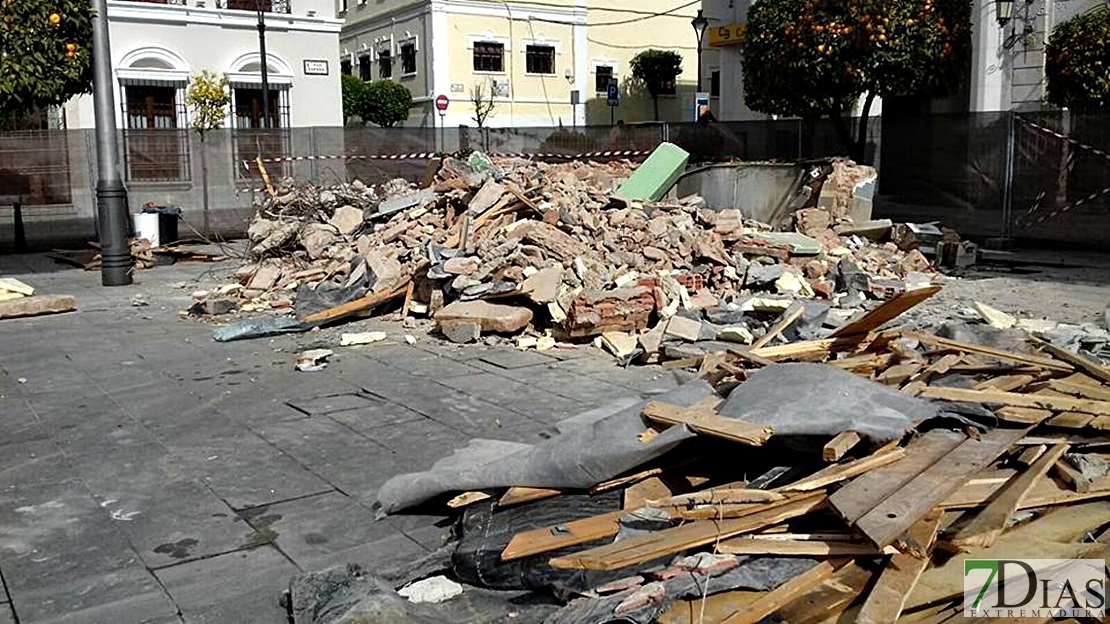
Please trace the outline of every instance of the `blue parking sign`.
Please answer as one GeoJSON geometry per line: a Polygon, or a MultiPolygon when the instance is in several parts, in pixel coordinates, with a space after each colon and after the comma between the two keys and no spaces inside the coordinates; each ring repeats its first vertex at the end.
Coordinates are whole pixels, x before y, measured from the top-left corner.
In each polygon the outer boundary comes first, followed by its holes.
{"type": "Polygon", "coordinates": [[[618,81],[615,79],[611,79],[607,86],[607,99],[609,107],[615,107],[619,105],[619,94],[618,81]]]}

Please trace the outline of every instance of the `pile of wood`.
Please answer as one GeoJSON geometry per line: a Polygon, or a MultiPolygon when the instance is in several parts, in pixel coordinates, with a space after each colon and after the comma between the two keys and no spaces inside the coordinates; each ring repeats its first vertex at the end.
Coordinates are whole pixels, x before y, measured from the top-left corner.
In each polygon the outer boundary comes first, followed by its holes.
{"type": "MultiPolygon", "coordinates": [[[[1041,559],[1106,558],[1110,553],[1110,502],[1110,492],[1110,369],[1030,336],[1024,350],[1003,350],[922,333],[879,330],[883,325],[937,290],[925,289],[902,294],[820,340],[717,352],[683,363],[714,384],[723,396],[763,366],[792,361],[818,362],[852,372],[917,397],[958,403],[966,412],[995,420],[990,424],[918,431],[887,444],[875,444],[855,431],[841,431],[810,456],[798,451],[775,465],[794,465],[756,478],[745,459],[759,447],[776,443],[774,430],[758,422],[744,422],[717,414],[718,397],[685,408],[654,402],[645,406],[643,440],[678,425],[737,448],[732,460],[709,471],[695,467],[701,458],[670,458],[597,485],[591,495],[623,489],[623,506],[619,510],[516,533],[501,554],[501,560],[557,570],[622,571],[622,578],[584,591],[547,622],[582,622],[648,611],[659,622],[758,622],[769,616],[787,622],[936,622],[961,612],[963,597],[963,559],[1030,558],[1041,559]],[[805,558],[816,563],[768,591],[734,590],[716,579],[748,557],[805,558]],[[612,542],[630,517],[653,519],[648,531],[612,542]],[[674,591],[682,575],[700,575],[706,588],[694,597],[674,591]]],[[[465,507],[493,497],[498,500],[495,513],[575,493],[515,486],[507,491],[466,492],[451,500],[451,507],[465,507]]]]}
{"type": "Polygon", "coordinates": [[[64,312],[68,312],[76,309],[75,299],[71,296],[65,295],[36,295],[36,288],[16,278],[0,278],[0,319],[34,316],[64,312]]]}
{"type": "Polygon", "coordinates": [[[767,224],[745,219],[739,209],[713,211],[697,196],[649,201],[622,199],[614,191],[635,168],[628,162],[547,164],[516,159],[494,160],[475,154],[466,161],[448,157],[420,188],[402,183],[375,189],[352,183],[326,188],[283,183],[261,206],[250,228],[252,262],[238,270],[243,308],[287,310],[323,286],[353,292],[339,311],[296,312],[304,323],[330,322],[355,314],[382,313],[388,303],[404,299],[403,313],[434,318],[443,334],[458,342],[470,342],[485,334],[520,335],[522,347],[591,338],[606,333],[620,358],[636,349],[642,335],[677,315],[695,318],[705,310],[754,311],[756,315],[721,339],[749,343],[768,333],[776,317],[796,299],[819,300],[852,314],[867,302],[883,301],[915,286],[928,285],[935,270],[912,240],[899,246],[890,241],[891,222],[862,222],[852,181],[874,171],[842,160],[815,169],[816,177],[799,191],[794,209],[781,223],[767,224]]]}

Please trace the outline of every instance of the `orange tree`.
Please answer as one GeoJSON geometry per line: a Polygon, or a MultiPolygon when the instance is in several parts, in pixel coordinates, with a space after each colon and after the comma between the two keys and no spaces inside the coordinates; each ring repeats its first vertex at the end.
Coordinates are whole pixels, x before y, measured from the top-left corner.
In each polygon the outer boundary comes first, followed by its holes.
{"type": "Polygon", "coordinates": [[[74,95],[90,92],[92,77],[92,10],[89,0],[0,0],[0,117],[22,114],[44,106],[60,104],[74,95]]]}
{"type": "Polygon", "coordinates": [[[742,64],[745,104],[754,111],[813,120],[829,116],[851,158],[862,160],[866,137],[866,121],[875,97],[910,96],[941,97],[960,85],[970,55],[970,0],[766,0],[754,4],[750,10],[742,55],[742,64]],[[849,127],[848,120],[861,97],[863,104],[855,134],[849,127]]]}
{"type": "Polygon", "coordinates": [[[1104,6],[1096,11],[1075,17],[1058,25],[1047,43],[1046,56],[1047,99],[1052,104],[1081,112],[1110,109],[1110,11],[1104,6]]]}

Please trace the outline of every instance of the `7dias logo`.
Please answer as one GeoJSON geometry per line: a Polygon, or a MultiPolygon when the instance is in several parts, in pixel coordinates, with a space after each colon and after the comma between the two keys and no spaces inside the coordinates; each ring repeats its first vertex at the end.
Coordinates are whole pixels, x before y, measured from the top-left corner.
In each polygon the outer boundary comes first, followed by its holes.
{"type": "Polygon", "coordinates": [[[1073,618],[1102,617],[1106,610],[1106,562],[1099,559],[1012,559],[980,560],[970,559],[964,561],[964,617],[1040,618],[1044,617],[1073,618]]]}

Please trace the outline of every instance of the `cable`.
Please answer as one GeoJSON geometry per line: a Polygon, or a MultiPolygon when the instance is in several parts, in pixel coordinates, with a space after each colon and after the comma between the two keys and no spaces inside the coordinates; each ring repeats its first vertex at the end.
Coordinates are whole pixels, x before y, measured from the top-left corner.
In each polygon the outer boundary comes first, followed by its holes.
{"type": "MultiPolygon", "coordinates": [[[[649,14],[629,19],[610,22],[590,23],[584,25],[588,27],[621,25],[640,22],[657,17],[685,17],[683,16],[674,15],[675,12],[700,3],[701,0],[697,0],[681,5],[665,12],[649,14]]],[[[533,20],[548,23],[568,25],[576,25],[572,22],[568,21],[532,17],[533,20]]]]}
{"type": "MultiPolygon", "coordinates": [[[[589,42],[617,49],[643,49],[644,45],[625,45],[609,43],[595,39],[591,37],[586,37],[589,42]]],[[[680,50],[696,50],[696,46],[671,46],[661,46],[661,49],[680,50]]]]}

